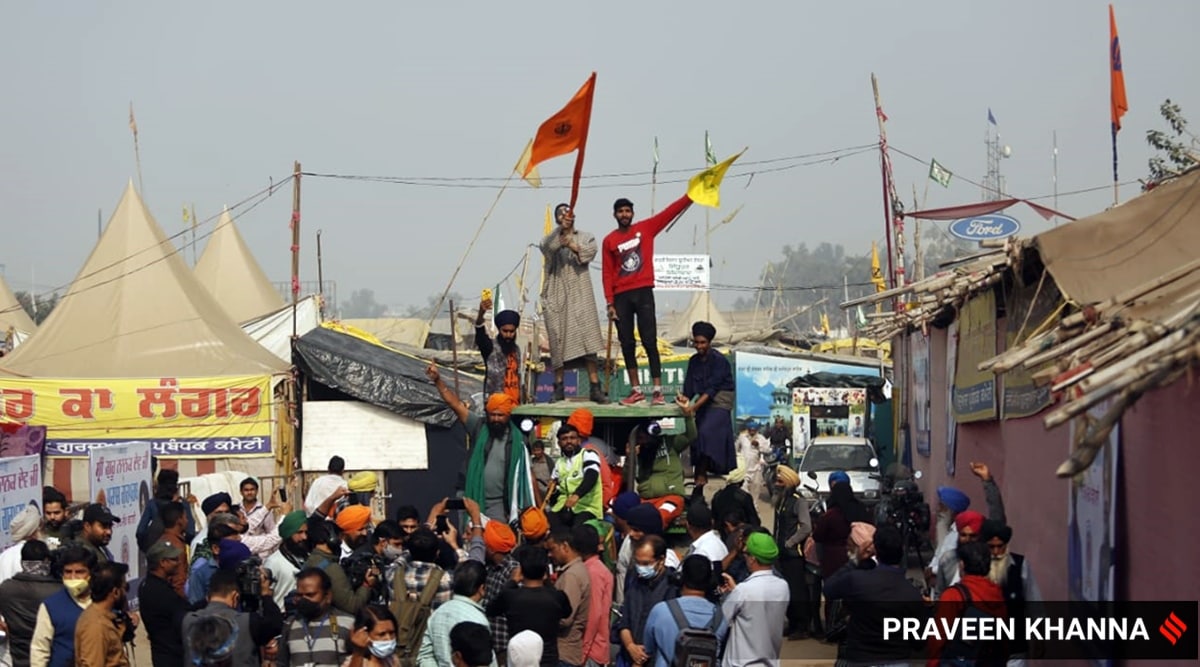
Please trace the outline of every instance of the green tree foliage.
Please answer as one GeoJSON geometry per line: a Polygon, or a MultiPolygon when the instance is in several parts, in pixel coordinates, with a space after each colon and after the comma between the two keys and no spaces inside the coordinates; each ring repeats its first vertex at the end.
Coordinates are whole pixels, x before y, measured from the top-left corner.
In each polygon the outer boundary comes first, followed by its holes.
{"type": "Polygon", "coordinates": [[[1187,120],[1183,116],[1179,105],[1168,99],[1160,106],[1160,113],[1169,127],[1169,131],[1157,130],[1147,130],[1146,140],[1158,153],[1149,159],[1148,165],[1151,181],[1159,181],[1179,174],[1200,164],[1200,139],[1187,128],[1187,120]]]}

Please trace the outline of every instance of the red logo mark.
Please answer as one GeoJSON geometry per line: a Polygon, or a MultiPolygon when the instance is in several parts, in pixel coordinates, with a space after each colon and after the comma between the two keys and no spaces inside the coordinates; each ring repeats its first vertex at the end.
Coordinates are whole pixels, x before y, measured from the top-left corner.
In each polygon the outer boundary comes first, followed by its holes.
{"type": "Polygon", "coordinates": [[[1176,615],[1172,612],[1159,628],[1161,634],[1173,645],[1181,638],[1188,628],[1176,615]]]}

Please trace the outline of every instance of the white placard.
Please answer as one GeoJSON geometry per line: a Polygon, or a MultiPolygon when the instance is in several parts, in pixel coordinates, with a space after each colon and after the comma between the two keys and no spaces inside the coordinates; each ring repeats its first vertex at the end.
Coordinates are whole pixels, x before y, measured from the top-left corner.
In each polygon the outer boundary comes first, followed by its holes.
{"type": "Polygon", "coordinates": [[[33,455],[0,459],[0,551],[7,548],[12,544],[10,524],[14,518],[28,506],[32,504],[41,515],[42,485],[42,472],[41,455],[33,455]]]}
{"type": "Polygon", "coordinates": [[[666,255],[656,254],[654,258],[655,284],[655,290],[670,290],[683,291],[706,290],[710,288],[710,259],[708,255],[666,255]]]}
{"type": "Polygon", "coordinates": [[[108,548],[114,560],[126,564],[129,568],[127,579],[130,583],[130,600],[135,607],[144,556],[139,553],[136,537],[136,529],[141,516],[152,497],[151,454],[151,442],[135,441],[91,448],[88,455],[89,463],[90,501],[104,503],[119,522],[114,524],[108,548]]]}
{"type": "Polygon", "coordinates": [[[303,404],[303,422],[302,467],[306,470],[325,470],[331,457],[336,454],[344,458],[347,470],[428,470],[428,448],[424,424],[393,413],[377,406],[354,401],[310,401],[303,404]]]}

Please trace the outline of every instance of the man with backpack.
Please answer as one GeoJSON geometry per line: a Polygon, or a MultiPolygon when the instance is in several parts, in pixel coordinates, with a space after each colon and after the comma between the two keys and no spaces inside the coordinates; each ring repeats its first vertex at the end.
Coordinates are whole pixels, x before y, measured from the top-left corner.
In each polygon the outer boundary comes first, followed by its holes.
{"type": "MultiPolygon", "coordinates": [[[[948,627],[956,618],[1001,619],[1008,617],[1003,590],[988,578],[991,562],[990,550],[987,544],[976,541],[959,543],[956,552],[960,567],[960,581],[946,589],[938,601],[935,617],[938,627],[948,627]]],[[[928,666],[933,667],[940,665],[971,665],[975,667],[992,667],[1006,664],[1009,652],[1005,642],[971,642],[959,640],[947,641],[935,638],[928,641],[928,666]]]]}
{"type": "Polygon", "coordinates": [[[706,665],[717,667],[720,646],[719,639],[724,619],[720,608],[705,597],[713,588],[713,568],[710,560],[704,555],[694,554],[683,561],[681,568],[681,588],[679,597],[660,602],[651,609],[643,634],[643,645],[647,656],[653,658],[655,667],[671,667],[687,665],[706,665]]]}

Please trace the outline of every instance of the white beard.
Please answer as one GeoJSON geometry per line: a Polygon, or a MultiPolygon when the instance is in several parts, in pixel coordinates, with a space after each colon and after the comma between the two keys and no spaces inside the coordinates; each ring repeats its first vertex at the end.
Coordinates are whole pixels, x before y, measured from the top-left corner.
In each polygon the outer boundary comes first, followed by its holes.
{"type": "Polygon", "coordinates": [[[1009,568],[1012,562],[1011,555],[1006,552],[1002,558],[992,558],[988,576],[989,580],[1002,587],[1005,585],[1009,568]]]}

